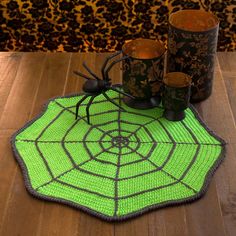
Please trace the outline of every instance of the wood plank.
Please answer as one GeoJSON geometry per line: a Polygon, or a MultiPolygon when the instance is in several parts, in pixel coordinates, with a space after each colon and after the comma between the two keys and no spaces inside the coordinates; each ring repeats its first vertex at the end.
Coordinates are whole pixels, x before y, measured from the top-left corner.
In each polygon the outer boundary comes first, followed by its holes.
{"type": "Polygon", "coordinates": [[[1,226],[5,227],[4,226],[3,221],[4,217],[6,214],[6,209],[8,206],[9,196],[11,192],[13,182],[12,179],[15,175],[16,171],[16,162],[15,162],[13,157],[12,152],[9,146],[9,140],[8,136],[3,137],[3,135],[0,139],[0,151],[1,149],[0,156],[0,179],[1,183],[0,188],[0,231],[1,234],[1,226]]]}
{"type": "Polygon", "coordinates": [[[17,71],[21,61],[22,55],[23,54],[17,53],[18,54],[10,53],[0,53],[0,118],[2,113],[11,89],[13,83],[15,79],[17,71]]]}
{"type": "Polygon", "coordinates": [[[20,65],[18,69],[17,75],[13,84],[10,92],[4,109],[0,121],[0,130],[7,129],[18,129],[28,120],[32,102],[34,99],[41,75],[42,64],[45,58],[45,54],[43,53],[31,54],[33,53],[27,53],[23,55],[20,65]]]}
{"type": "MultiPolygon", "coordinates": [[[[21,172],[17,172],[15,180],[13,185],[13,189],[20,189],[19,193],[12,196],[11,200],[11,204],[9,204],[9,208],[6,214],[6,222],[4,222],[5,227],[3,232],[7,235],[14,235],[20,232],[23,235],[27,234],[30,235],[34,233],[36,229],[41,230],[39,227],[40,223],[41,212],[45,203],[41,201],[35,199],[26,192],[23,186],[22,176],[21,172]],[[15,222],[14,227],[10,227],[10,222],[14,221],[15,216],[24,222],[19,221],[15,222]],[[22,227],[22,224],[26,224],[27,218],[31,222],[30,226],[22,227]]],[[[52,97],[57,96],[62,94],[63,88],[65,81],[69,59],[70,54],[48,54],[45,62],[45,66],[42,74],[41,75],[42,79],[38,81],[40,82],[37,90],[35,92],[35,100],[36,102],[34,108],[31,113],[31,118],[42,110],[42,104],[45,103],[48,98],[52,96],[52,97]]],[[[59,217],[56,219],[64,219],[59,217]]],[[[51,218],[48,218],[49,222],[50,222],[51,218]]],[[[49,211],[52,209],[53,212],[53,206],[49,211]]]]}
{"type": "Polygon", "coordinates": [[[175,236],[188,236],[188,227],[186,217],[186,209],[185,205],[181,205],[183,206],[179,206],[167,208],[163,209],[164,215],[165,225],[165,229],[166,235],[175,236]]]}
{"type": "Polygon", "coordinates": [[[224,123],[220,125],[224,131],[225,138],[228,143],[227,148],[227,155],[226,160],[224,164],[225,169],[220,171],[219,181],[217,182],[218,192],[222,208],[222,211],[225,222],[226,232],[230,235],[235,235],[236,229],[236,207],[235,203],[236,195],[236,177],[235,168],[236,162],[235,158],[236,146],[236,124],[235,95],[236,93],[234,89],[235,88],[236,70],[236,52],[222,54],[221,52],[218,58],[218,64],[220,68],[219,76],[221,79],[220,89],[224,95],[223,101],[219,96],[220,102],[222,108],[220,112],[222,113],[227,112],[228,114],[229,120],[224,120],[224,123]]]}
{"type": "Polygon", "coordinates": [[[147,235],[154,236],[159,235],[157,236],[167,235],[171,235],[166,233],[166,223],[168,223],[165,218],[164,215],[164,209],[161,209],[157,211],[158,212],[153,211],[137,217],[138,218],[131,219],[127,221],[115,223],[115,235],[126,236],[140,236],[147,235]]]}
{"type": "Polygon", "coordinates": [[[220,66],[220,70],[221,68],[222,73],[236,73],[236,52],[219,52],[218,51],[217,56],[220,66]]]}
{"type": "Polygon", "coordinates": [[[77,230],[77,234],[75,235],[82,236],[91,236],[89,235],[94,236],[92,235],[99,236],[113,236],[114,234],[114,228],[113,223],[108,222],[101,220],[98,218],[91,216],[86,213],[81,214],[80,212],[79,215],[79,220],[77,217],[77,225],[76,223],[77,230]]]}
{"type": "MultiPolygon", "coordinates": [[[[217,235],[222,236],[220,235],[225,235],[224,224],[223,222],[221,208],[218,200],[215,179],[213,179],[210,184],[209,188],[204,196],[196,202],[192,204],[186,206],[186,217],[188,228],[188,233],[191,235],[217,235]],[[212,221],[214,221],[214,226],[213,228],[212,221]]],[[[210,98],[203,102],[199,103],[195,106],[198,110],[199,114],[203,117],[205,122],[210,126],[212,121],[207,119],[206,112],[207,106],[211,106],[214,99],[214,94],[219,92],[218,90],[214,90],[213,94],[210,98]]],[[[219,73],[219,67],[217,66],[215,67],[216,73],[219,73]]]]}
{"type": "Polygon", "coordinates": [[[210,235],[221,236],[226,235],[225,232],[224,225],[222,217],[221,209],[219,204],[217,195],[216,184],[214,180],[212,180],[208,190],[205,196],[192,204],[188,205],[187,204],[185,208],[186,210],[186,220],[188,228],[188,234],[191,235],[195,236],[202,235],[210,235]]]}
{"type": "Polygon", "coordinates": [[[179,207],[173,207],[160,209],[150,212],[131,220],[120,223],[115,224],[115,235],[125,236],[125,235],[129,236],[144,235],[156,235],[160,236],[164,235],[169,236],[179,236],[188,235],[188,227],[186,223],[185,210],[184,205],[179,207]]]}
{"type": "Polygon", "coordinates": [[[48,100],[58,96],[62,96],[68,71],[68,67],[70,63],[71,58],[71,54],[67,53],[48,53],[43,72],[42,77],[42,79],[38,88],[35,106],[33,112],[33,116],[35,116],[40,112],[41,112],[43,107],[48,101],[48,100]]]}
{"type": "Polygon", "coordinates": [[[229,99],[229,103],[231,107],[232,113],[233,111],[234,120],[236,120],[236,75],[236,52],[231,52],[233,53],[218,53],[218,61],[220,69],[220,72],[225,84],[228,98],[229,99]]]}
{"type": "MultiPolygon", "coordinates": [[[[151,212],[146,216],[144,217],[148,217],[148,235],[153,236],[168,236],[166,229],[167,227],[165,226],[169,223],[171,223],[171,220],[170,222],[166,221],[165,214],[165,209],[164,208],[157,211],[155,210],[151,212]]],[[[169,235],[171,235],[170,233],[169,235]]]]}
{"type": "MultiPolygon", "coordinates": [[[[226,235],[235,235],[236,229],[236,208],[234,202],[233,204],[236,194],[236,171],[235,173],[236,163],[235,155],[236,149],[236,129],[235,122],[233,118],[233,114],[230,106],[223,78],[220,69],[217,69],[215,75],[215,76],[212,96],[207,100],[201,104],[201,110],[202,116],[205,121],[210,127],[214,131],[228,142],[227,149],[227,154],[225,159],[223,163],[220,167],[215,174],[214,179],[215,179],[217,195],[215,194],[216,199],[218,197],[222,212],[223,219],[223,223],[221,224],[221,228],[225,228],[226,235]]],[[[219,227],[216,220],[213,216],[211,222],[214,222],[214,228],[219,227]]],[[[208,204],[213,204],[210,200],[208,204]]],[[[213,207],[211,210],[215,210],[213,207]]],[[[207,211],[206,214],[210,214],[207,211]]]]}
{"type": "Polygon", "coordinates": [[[235,122],[236,120],[236,92],[235,94],[236,88],[236,73],[234,74],[226,73],[222,73],[222,78],[224,79],[225,87],[226,85],[227,94],[229,102],[233,115],[235,122]]]}
{"type": "MultiPolygon", "coordinates": [[[[0,180],[4,179],[2,186],[3,194],[0,195],[0,200],[2,207],[0,218],[0,235],[15,235],[19,232],[29,231],[33,232],[32,224],[28,222],[34,223],[31,220],[31,215],[26,216],[25,218],[21,217],[22,212],[26,211],[25,207],[32,209],[37,210],[37,202],[34,198],[31,202],[31,205],[21,202],[19,207],[22,207],[21,211],[16,211],[15,204],[17,198],[21,198],[22,194],[26,199],[30,199],[30,197],[27,193],[24,186],[21,172],[13,157],[9,142],[9,137],[13,134],[8,132],[6,136],[1,138],[4,140],[1,144],[1,155],[3,155],[0,160],[1,171],[0,172],[0,180]],[[21,228],[16,228],[12,227],[13,222],[18,224],[21,228]],[[11,229],[15,232],[12,234],[11,229]]],[[[1,131],[18,129],[22,125],[28,120],[34,103],[35,94],[40,80],[42,68],[42,61],[44,61],[45,55],[41,53],[34,56],[31,54],[24,54],[17,72],[17,75],[12,87],[6,103],[0,123],[1,131]],[[32,75],[35,75],[36,80],[32,82],[32,75]],[[9,114],[10,112],[12,116],[10,118],[9,114]]]]}
{"type": "Polygon", "coordinates": [[[149,218],[147,215],[143,215],[131,220],[122,222],[123,223],[116,223],[115,226],[115,235],[120,236],[139,236],[148,235],[149,231],[149,218]]]}
{"type": "MultiPolygon", "coordinates": [[[[42,111],[43,106],[51,97],[62,96],[65,83],[67,77],[68,69],[70,62],[71,54],[50,53],[48,54],[43,73],[41,82],[38,89],[36,99],[36,103],[31,116],[35,116],[42,111]]],[[[68,235],[72,235],[76,232],[70,232],[74,230],[72,218],[64,218],[64,211],[72,211],[65,206],[54,203],[50,203],[42,200],[37,200],[40,204],[40,208],[36,215],[34,216],[37,221],[34,226],[35,228],[35,234],[40,235],[50,235],[55,234],[59,235],[65,231],[67,231],[68,235]],[[67,221],[71,221],[71,223],[67,221]]]]}
{"type": "MultiPolygon", "coordinates": [[[[49,205],[48,203],[44,203],[40,218],[40,223],[38,229],[37,235],[49,235],[49,236],[53,234],[58,235],[76,235],[80,236],[87,235],[106,235],[108,236],[113,235],[113,225],[91,216],[78,210],[59,204],[53,203],[49,205]]],[[[73,70],[81,68],[82,61],[86,61],[88,65],[97,73],[94,65],[95,63],[95,54],[72,54],[70,65],[67,71],[67,77],[65,85],[59,90],[65,95],[72,93],[78,93],[78,91],[81,91],[81,86],[84,81],[82,79],[80,80],[73,75],[73,70]]],[[[59,82],[57,79],[57,83],[59,82]]]]}

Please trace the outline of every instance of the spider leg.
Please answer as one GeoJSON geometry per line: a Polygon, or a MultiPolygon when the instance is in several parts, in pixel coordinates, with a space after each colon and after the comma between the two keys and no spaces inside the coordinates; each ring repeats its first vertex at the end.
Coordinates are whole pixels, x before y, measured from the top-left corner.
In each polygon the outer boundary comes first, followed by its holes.
{"type": "Polygon", "coordinates": [[[110,89],[124,95],[129,97],[133,99],[134,99],[136,98],[131,95],[117,89],[113,87],[110,87],[110,89]]]}
{"type": "Polygon", "coordinates": [[[104,79],[105,77],[105,69],[107,65],[107,64],[109,61],[110,60],[115,57],[121,53],[121,51],[119,51],[114,54],[106,58],[106,60],[105,60],[101,70],[102,71],[102,75],[104,79]]]}
{"type": "Polygon", "coordinates": [[[79,107],[81,104],[89,95],[85,95],[84,97],[80,99],[78,103],[76,105],[76,118],[75,119],[79,118],[78,117],[78,113],[79,107]]]}
{"type": "Polygon", "coordinates": [[[116,103],[112,100],[111,99],[105,92],[101,93],[103,94],[105,98],[113,104],[118,107],[122,110],[125,111],[125,109],[120,106],[120,105],[116,103]]]}
{"type": "Polygon", "coordinates": [[[87,66],[85,62],[83,62],[83,65],[84,67],[89,73],[91,75],[97,80],[100,80],[98,76],[90,70],[88,66],[87,66]]]}
{"type": "Polygon", "coordinates": [[[115,64],[128,58],[129,58],[129,56],[125,56],[112,62],[108,67],[105,72],[105,77],[103,79],[108,81],[109,79],[109,75],[108,74],[111,69],[115,64]]]}
{"type": "Polygon", "coordinates": [[[88,80],[92,80],[92,78],[87,76],[87,75],[84,74],[78,71],[74,71],[72,72],[78,76],[80,76],[88,80]]]}
{"type": "Polygon", "coordinates": [[[89,109],[94,99],[97,95],[93,96],[92,96],[89,101],[86,108],[87,120],[88,124],[90,124],[90,118],[89,109]]]}

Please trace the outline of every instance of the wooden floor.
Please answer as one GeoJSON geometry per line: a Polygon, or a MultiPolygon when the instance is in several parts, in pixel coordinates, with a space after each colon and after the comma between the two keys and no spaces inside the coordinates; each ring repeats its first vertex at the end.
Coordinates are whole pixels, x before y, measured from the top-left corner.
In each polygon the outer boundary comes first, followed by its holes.
{"type": "MultiPolygon", "coordinates": [[[[213,94],[208,100],[196,106],[208,126],[228,142],[226,159],[217,171],[205,196],[200,200],[188,205],[184,205],[153,211],[142,216],[122,223],[107,223],[80,211],[66,206],[35,199],[26,191],[20,169],[13,156],[9,141],[11,134],[40,112],[44,103],[51,97],[68,94],[79,91],[81,87],[81,81],[72,74],[73,69],[79,69],[83,71],[81,65],[83,60],[87,62],[92,69],[98,68],[107,54],[74,54],[60,53],[56,54],[44,53],[0,53],[0,236],[32,236],[36,235],[49,236],[54,235],[85,236],[89,235],[102,236],[144,236],[148,235],[169,236],[196,236],[213,236],[236,235],[236,121],[236,53],[219,53],[217,60],[213,94]]],[[[114,78],[114,83],[120,81],[120,69],[118,65],[111,72],[111,77],[114,78]]]]}

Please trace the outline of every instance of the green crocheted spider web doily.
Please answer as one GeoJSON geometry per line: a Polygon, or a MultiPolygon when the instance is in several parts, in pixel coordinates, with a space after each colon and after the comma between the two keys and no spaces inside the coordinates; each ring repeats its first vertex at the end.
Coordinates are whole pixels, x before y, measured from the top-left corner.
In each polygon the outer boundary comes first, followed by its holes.
{"type": "Polygon", "coordinates": [[[34,196],[48,200],[60,202],[71,205],[107,220],[119,220],[138,215],[151,209],[190,201],[198,198],[205,192],[210,178],[224,156],[224,141],[215,135],[205,126],[192,107],[186,110],[186,117],[183,121],[171,122],[162,117],[163,108],[158,108],[146,110],[137,110],[128,107],[119,100],[119,95],[111,90],[108,94],[115,102],[120,102],[126,111],[121,110],[108,101],[101,95],[96,98],[90,109],[92,126],[86,123],[86,106],[88,98],[80,107],[78,120],[75,120],[75,105],[83,95],[57,98],[50,101],[41,115],[29,123],[15,134],[12,139],[12,143],[15,155],[23,171],[27,188],[34,196]]]}

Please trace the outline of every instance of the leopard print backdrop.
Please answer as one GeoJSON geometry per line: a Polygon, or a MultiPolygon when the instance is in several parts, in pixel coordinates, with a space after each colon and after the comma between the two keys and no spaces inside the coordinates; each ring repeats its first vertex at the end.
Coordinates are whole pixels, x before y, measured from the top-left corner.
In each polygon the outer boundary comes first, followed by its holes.
{"type": "Polygon", "coordinates": [[[86,52],[90,51],[101,52],[111,52],[116,50],[120,50],[125,40],[141,37],[153,39],[158,38],[166,43],[168,27],[168,17],[170,13],[183,9],[204,9],[208,11],[212,11],[220,20],[220,28],[218,48],[219,51],[232,51],[236,49],[236,0],[128,0],[91,0],[87,1],[83,0],[0,0],[0,51],[51,51],[86,52]]]}

